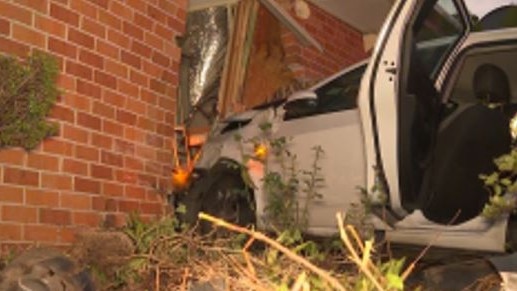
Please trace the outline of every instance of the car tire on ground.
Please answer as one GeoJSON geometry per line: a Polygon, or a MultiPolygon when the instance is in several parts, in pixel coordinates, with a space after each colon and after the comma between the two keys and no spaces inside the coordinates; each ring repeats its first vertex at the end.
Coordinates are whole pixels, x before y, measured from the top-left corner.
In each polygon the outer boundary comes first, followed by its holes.
{"type": "Polygon", "coordinates": [[[246,184],[242,178],[239,170],[229,167],[223,163],[216,165],[204,176],[195,181],[189,190],[184,196],[179,203],[186,207],[186,214],[178,214],[180,220],[192,226],[198,224],[200,232],[204,234],[210,232],[213,228],[212,223],[205,221],[198,221],[198,214],[202,212],[241,226],[245,226],[254,225],[256,221],[255,216],[255,203],[252,189],[246,184]]]}
{"type": "MultiPolygon", "coordinates": [[[[251,191],[245,184],[239,175],[232,174],[223,175],[210,187],[209,192],[205,193],[204,198],[201,202],[201,211],[231,223],[243,226],[255,225],[255,214],[253,210],[254,201],[251,198],[251,191]]],[[[206,221],[200,221],[201,232],[206,233],[213,229],[212,224],[206,221]]]]}

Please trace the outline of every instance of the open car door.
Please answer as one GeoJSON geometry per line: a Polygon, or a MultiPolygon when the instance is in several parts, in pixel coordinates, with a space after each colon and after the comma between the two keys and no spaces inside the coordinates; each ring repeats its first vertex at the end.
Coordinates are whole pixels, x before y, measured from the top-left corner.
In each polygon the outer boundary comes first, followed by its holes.
{"type": "Polygon", "coordinates": [[[368,168],[367,176],[369,189],[381,189],[387,196],[386,210],[399,222],[391,223],[393,228],[386,233],[392,241],[422,244],[432,243],[447,247],[463,247],[499,251],[503,249],[505,223],[495,227],[477,216],[480,211],[473,215],[427,215],[423,209],[432,204],[434,197],[426,185],[434,183],[434,173],[429,170],[435,168],[436,147],[443,110],[441,88],[445,74],[471,30],[470,16],[462,0],[404,0],[396,1],[382,29],[370,63],[362,81],[359,98],[366,145],[368,168]],[[478,237],[477,245],[465,246],[465,241],[478,237]],[[441,238],[435,241],[438,232],[441,238]],[[478,236],[483,232],[483,239],[478,236]]]}
{"type": "Polygon", "coordinates": [[[364,115],[370,120],[363,120],[364,124],[371,124],[373,142],[368,159],[378,171],[370,170],[369,182],[375,180],[383,182],[389,197],[391,209],[402,217],[418,207],[418,195],[428,154],[432,150],[433,138],[436,132],[440,107],[440,97],[435,85],[441,68],[466,36],[470,29],[465,8],[461,0],[407,0],[396,2],[382,30],[367,73],[362,83],[361,102],[368,102],[362,106],[364,115]],[[374,176],[381,173],[380,180],[374,176]]]}

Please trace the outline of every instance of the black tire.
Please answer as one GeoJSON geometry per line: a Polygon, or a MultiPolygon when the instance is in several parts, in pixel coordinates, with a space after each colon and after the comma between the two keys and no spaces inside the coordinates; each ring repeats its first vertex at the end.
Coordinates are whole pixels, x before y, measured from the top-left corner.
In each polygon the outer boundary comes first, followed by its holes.
{"type": "Polygon", "coordinates": [[[69,258],[56,250],[41,248],[36,248],[27,251],[8,264],[0,275],[0,290],[11,291],[19,291],[23,290],[38,291],[91,291],[95,290],[94,285],[88,273],[84,270],[78,269],[76,264],[69,258]]]}
{"type": "Polygon", "coordinates": [[[198,221],[198,215],[201,211],[229,222],[243,226],[254,225],[256,221],[255,214],[255,203],[252,189],[246,185],[241,176],[239,168],[228,166],[228,163],[218,163],[190,186],[191,187],[182,197],[178,204],[183,204],[186,208],[186,214],[177,213],[179,220],[189,225],[193,226],[199,223],[199,228],[202,233],[209,233],[213,228],[210,222],[203,221],[198,221]]]}
{"type": "MultiPolygon", "coordinates": [[[[217,179],[206,194],[201,202],[201,211],[234,224],[242,226],[249,226],[254,225],[256,221],[254,207],[254,201],[252,198],[251,191],[243,181],[240,175],[232,174],[226,174],[217,179]]],[[[202,233],[209,233],[213,228],[212,223],[205,221],[201,221],[200,226],[202,233]]]]}

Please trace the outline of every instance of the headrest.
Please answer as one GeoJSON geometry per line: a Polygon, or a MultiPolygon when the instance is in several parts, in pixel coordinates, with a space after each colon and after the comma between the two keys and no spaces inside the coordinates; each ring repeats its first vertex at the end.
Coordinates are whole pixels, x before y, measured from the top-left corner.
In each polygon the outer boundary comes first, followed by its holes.
{"type": "Polygon", "coordinates": [[[473,83],[474,92],[476,97],[488,103],[501,103],[505,104],[509,103],[511,91],[510,90],[510,85],[508,77],[504,71],[498,66],[491,64],[482,64],[475,71],[473,83]]]}

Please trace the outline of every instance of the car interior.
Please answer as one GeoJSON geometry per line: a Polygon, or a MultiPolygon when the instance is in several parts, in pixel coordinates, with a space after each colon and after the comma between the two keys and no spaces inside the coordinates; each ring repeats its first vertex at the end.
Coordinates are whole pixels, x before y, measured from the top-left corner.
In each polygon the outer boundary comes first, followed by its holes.
{"type": "Polygon", "coordinates": [[[497,49],[492,48],[472,51],[465,56],[453,82],[442,116],[430,164],[425,171],[420,196],[420,207],[427,218],[440,224],[458,224],[478,216],[488,200],[490,193],[479,177],[480,174],[489,174],[495,170],[494,159],[510,150],[511,140],[509,126],[509,121],[517,111],[517,68],[514,60],[517,60],[517,52],[516,48],[497,49]]]}

